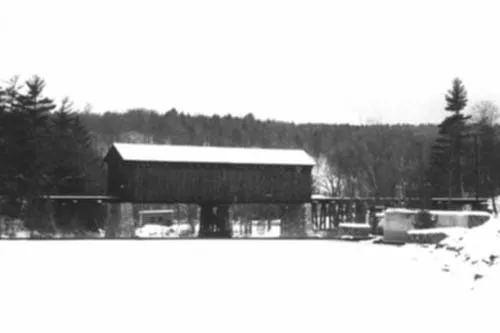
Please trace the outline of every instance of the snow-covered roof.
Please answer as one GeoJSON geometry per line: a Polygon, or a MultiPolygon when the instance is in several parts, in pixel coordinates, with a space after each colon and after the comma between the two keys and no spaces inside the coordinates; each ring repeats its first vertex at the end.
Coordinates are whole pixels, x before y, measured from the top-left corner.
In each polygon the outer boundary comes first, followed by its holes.
{"type": "Polygon", "coordinates": [[[311,166],[316,165],[314,161],[304,150],[290,149],[271,149],[200,146],[171,145],[137,144],[121,143],[114,143],[113,146],[124,161],[151,162],[204,163],[227,164],[278,165],[311,166]]]}

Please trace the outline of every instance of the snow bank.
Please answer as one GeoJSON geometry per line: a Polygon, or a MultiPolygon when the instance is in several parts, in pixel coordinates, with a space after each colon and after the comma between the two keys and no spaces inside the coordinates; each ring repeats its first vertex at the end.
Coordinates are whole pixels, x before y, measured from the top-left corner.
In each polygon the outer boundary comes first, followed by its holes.
{"type": "Polygon", "coordinates": [[[486,277],[490,280],[495,278],[490,276],[490,273],[497,272],[497,286],[500,279],[500,267],[499,263],[500,259],[500,218],[496,217],[491,219],[482,225],[472,229],[458,228],[450,228],[446,231],[448,236],[437,244],[428,247],[428,253],[441,270],[448,272],[468,283],[469,287],[474,288],[478,285],[483,285],[481,280],[486,277]]]}
{"type": "MultiPolygon", "coordinates": [[[[406,243],[408,240],[408,232],[415,229],[414,224],[418,210],[394,208],[385,210],[384,219],[384,242],[406,243]]],[[[492,216],[489,213],[480,211],[444,211],[432,210],[429,211],[436,223],[436,228],[452,228],[456,227],[467,228],[471,228],[479,226],[485,223],[492,216]]]]}
{"type": "Polygon", "coordinates": [[[463,235],[468,229],[461,227],[457,227],[453,228],[440,228],[420,229],[410,230],[407,232],[408,238],[408,243],[431,244],[435,244],[449,237],[455,237],[463,235]]]}
{"type": "Polygon", "coordinates": [[[500,218],[496,217],[491,219],[481,226],[464,231],[458,231],[453,235],[440,242],[437,246],[439,248],[444,248],[455,252],[471,262],[480,261],[484,260],[488,262],[493,262],[492,256],[496,257],[500,256],[500,218]]]}
{"type": "Polygon", "coordinates": [[[479,294],[480,296],[484,296],[491,300],[492,299],[498,299],[500,296],[500,265],[494,264],[489,270],[482,280],[481,278],[474,286],[474,292],[479,294]]]}
{"type": "Polygon", "coordinates": [[[26,239],[31,238],[31,234],[30,231],[26,230],[20,230],[13,233],[5,234],[6,233],[0,234],[0,238],[3,239],[26,239]]]}
{"type": "Polygon", "coordinates": [[[333,239],[356,240],[364,240],[370,238],[371,226],[365,223],[340,223],[339,227],[327,230],[319,230],[315,231],[313,237],[317,238],[326,239],[333,239]]]}

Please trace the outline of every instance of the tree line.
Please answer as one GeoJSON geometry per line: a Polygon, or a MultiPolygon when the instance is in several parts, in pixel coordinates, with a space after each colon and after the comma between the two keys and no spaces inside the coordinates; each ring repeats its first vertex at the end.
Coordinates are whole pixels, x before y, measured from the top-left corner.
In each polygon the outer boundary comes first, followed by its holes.
{"type": "Polygon", "coordinates": [[[40,202],[40,196],[46,194],[78,194],[99,189],[98,183],[92,180],[93,176],[103,177],[100,159],[92,145],[92,138],[87,128],[81,121],[68,98],[57,104],[51,98],[44,96],[45,81],[38,76],[34,76],[22,83],[17,76],[13,78],[0,88],[0,168],[1,214],[16,217],[23,217],[28,227],[51,228],[51,221],[42,221],[37,212],[40,202]]]}
{"type": "Polygon", "coordinates": [[[113,141],[152,143],[275,148],[297,148],[305,150],[316,159],[317,165],[314,171],[315,192],[333,196],[437,197],[489,196],[496,194],[500,180],[496,170],[500,170],[500,161],[496,152],[498,145],[498,108],[492,101],[482,101],[466,109],[468,105],[467,92],[462,81],[457,78],[452,81],[452,88],[444,94],[443,109],[450,113],[439,125],[429,124],[412,125],[404,124],[390,125],[378,123],[363,125],[337,124],[296,124],[288,122],[256,119],[251,113],[244,117],[188,115],[173,108],[163,113],[152,110],[134,109],[124,113],[110,112],[99,114],[88,112],[82,115],[82,120],[95,136],[102,155],[113,141]]]}
{"type": "Polygon", "coordinates": [[[430,147],[437,134],[436,125],[394,125],[376,124],[359,126],[346,124],[331,125],[319,124],[298,124],[267,120],[257,120],[251,113],[242,118],[230,116],[192,116],[174,109],[161,113],[152,110],[134,109],[124,113],[108,112],[101,114],[89,112],[80,115],[82,121],[90,130],[96,140],[99,153],[103,156],[112,142],[125,142],[194,145],[231,146],[273,148],[292,148],[303,149],[316,159],[319,167],[315,170],[316,182],[315,191],[330,195],[347,196],[393,196],[403,184],[408,194],[418,195],[419,186],[425,176],[425,165],[430,147]]]}
{"type": "MultiPolygon", "coordinates": [[[[3,201],[1,214],[20,216],[40,194],[106,194],[106,170],[102,159],[113,142],[123,142],[275,148],[297,148],[305,150],[318,161],[313,173],[314,179],[314,192],[334,196],[367,196],[400,197],[493,195],[498,190],[500,162],[495,153],[498,146],[498,109],[493,102],[484,101],[472,106],[466,116],[467,92],[460,79],[455,79],[444,99],[444,108],[451,113],[438,126],[431,124],[412,125],[404,124],[390,125],[378,123],[362,125],[338,124],[297,124],[290,122],[256,119],[251,113],[243,117],[190,115],[173,108],[164,112],[144,109],[132,109],[125,112],[96,113],[91,110],[74,110],[68,98],[58,104],[52,99],[43,95],[45,83],[42,78],[35,76],[23,82],[15,77],[0,87],[0,183],[3,201]]],[[[269,207],[254,208],[253,211],[270,211],[269,207]]]]}
{"type": "Polygon", "coordinates": [[[465,112],[468,101],[467,91],[462,81],[457,78],[453,80],[452,86],[445,96],[445,110],[450,113],[438,126],[438,135],[431,149],[431,158],[428,168],[428,176],[425,184],[430,190],[431,196],[452,197],[493,197],[498,193],[500,170],[500,157],[498,153],[500,148],[498,120],[499,109],[492,101],[482,101],[474,105],[467,113],[465,112]]]}

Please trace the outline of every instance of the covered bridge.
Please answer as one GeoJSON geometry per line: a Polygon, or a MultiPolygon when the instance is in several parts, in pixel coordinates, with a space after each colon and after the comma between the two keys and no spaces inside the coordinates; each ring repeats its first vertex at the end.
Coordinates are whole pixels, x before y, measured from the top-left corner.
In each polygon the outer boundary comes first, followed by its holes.
{"type": "Polygon", "coordinates": [[[105,158],[108,168],[108,194],[117,198],[119,202],[142,203],[174,203],[197,204],[201,206],[200,227],[200,235],[207,234],[226,235],[230,227],[229,208],[230,204],[286,204],[289,209],[289,220],[294,223],[302,205],[310,201],[312,190],[312,176],[311,171],[315,162],[304,150],[192,146],[113,143],[105,158]]]}
{"type": "Polygon", "coordinates": [[[243,203],[301,203],[310,201],[312,189],[312,181],[311,170],[315,162],[304,150],[187,146],[136,144],[114,143],[105,158],[108,168],[108,193],[119,198],[123,201],[136,202],[185,203],[207,203],[220,204],[243,203]]]}

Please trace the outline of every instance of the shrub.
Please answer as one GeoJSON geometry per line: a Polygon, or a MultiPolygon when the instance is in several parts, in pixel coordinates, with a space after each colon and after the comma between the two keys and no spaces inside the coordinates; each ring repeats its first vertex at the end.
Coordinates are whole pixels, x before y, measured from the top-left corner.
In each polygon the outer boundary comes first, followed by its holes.
{"type": "Polygon", "coordinates": [[[413,224],[416,229],[426,229],[435,227],[436,223],[436,220],[435,220],[430,212],[425,210],[421,210],[417,212],[417,213],[413,224]]]}

